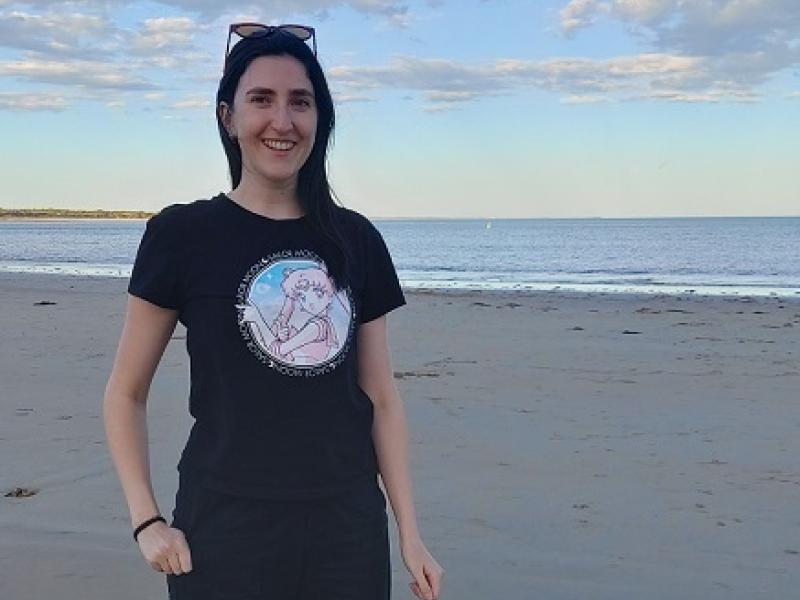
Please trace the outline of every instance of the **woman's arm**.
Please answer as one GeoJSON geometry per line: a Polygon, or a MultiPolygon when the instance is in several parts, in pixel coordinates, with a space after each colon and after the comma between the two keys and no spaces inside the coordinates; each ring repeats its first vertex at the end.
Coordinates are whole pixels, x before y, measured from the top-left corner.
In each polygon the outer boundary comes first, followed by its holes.
{"type": "Polygon", "coordinates": [[[178,311],[161,307],[129,294],[126,316],[112,371],[106,386],[104,400],[104,421],[109,448],[129,507],[132,526],[136,526],[143,521],[159,513],[152,488],[149,465],[146,414],[146,404],[150,386],[158,364],[177,323],[178,311]]]}
{"type": "MultiPolygon", "coordinates": [[[[104,403],[104,419],[109,448],[129,507],[132,528],[160,513],[153,492],[149,467],[146,404],[150,386],[156,369],[177,322],[178,311],[161,307],[129,294],[126,316],[113,368],[105,390],[104,403]]],[[[140,532],[137,541],[145,559],[154,570],[167,574],[180,575],[192,571],[191,553],[183,532],[164,523],[155,522],[140,532]]]]}
{"type": "Polygon", "coordinates": [[[410,587],[419,598],[432,599],[438,598],[443,570],[429,553],[422,542],[418,528],[413,499],[408,457],[408,433],[404,407],[394,382],[387,332],[387,320],[385,315],[360,326],[358,336],[358,361],[359,385],[372,400],[374,407],[373,436],[381,477],[389,497],[399,530],[401,550],[407,567],[415,580],[410,587]]]}

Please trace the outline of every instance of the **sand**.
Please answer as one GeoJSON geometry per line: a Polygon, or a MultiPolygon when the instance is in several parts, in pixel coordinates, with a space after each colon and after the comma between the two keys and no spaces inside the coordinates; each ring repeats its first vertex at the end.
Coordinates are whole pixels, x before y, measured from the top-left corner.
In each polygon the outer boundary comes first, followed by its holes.
{"type": "MultiPolygon", "coordinates": [[[[416,505],[423,539],[447,572],[442,597],[460,600],[509,599],[739,599],[796,597],[800,582],[800,299],[585,294],[406,291],[409,304],[388,317],[396,381],[407,410],[416,505]]],[[[128,511],[105,441],[101,401],[124,317],[126,279],[0,273],[0,596],[4,600],[77,599],[166,600],[165,580],[145,563],[131,537],[128,511]],[[17,488],[37,491],[29,496],[5,497],[17,488]]],[[[187,411],[188,367],[183,329],[180,324],[156,374],[148,406],[153,485],[163,515],[172,512],[177,481],[176,465],[192,421],[187,411]]],[[[391,517],[394,599],[412,598],[391,517]]]]}

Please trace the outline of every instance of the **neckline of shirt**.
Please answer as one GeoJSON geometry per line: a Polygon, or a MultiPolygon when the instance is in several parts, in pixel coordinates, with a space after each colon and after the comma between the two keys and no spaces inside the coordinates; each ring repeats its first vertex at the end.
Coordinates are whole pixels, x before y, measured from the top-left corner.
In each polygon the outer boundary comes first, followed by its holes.
{"type": "Polygon", "coordinates": [[[218,196],[222,201],[225,204],[229,205],[238,212],[255,220],[263,223],[288,224],[296,223],[297,225],[305,222],[307,215],[303,215],[299,217],[279,219],[271,217],[254,212],[238,203],[223,192],[218,196]]]}

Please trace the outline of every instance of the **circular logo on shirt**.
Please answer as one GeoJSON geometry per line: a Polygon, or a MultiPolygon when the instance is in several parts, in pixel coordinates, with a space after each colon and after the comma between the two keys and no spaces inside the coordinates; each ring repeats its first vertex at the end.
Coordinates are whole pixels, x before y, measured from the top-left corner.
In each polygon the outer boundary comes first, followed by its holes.
{"type": "Polygon", "coordinates": [[[325,264],[315,253],[307,250],[286,250],[265,257],[250,268],[240,285],[237,296],[237,308],[239,328],[249,348],[262,362],[286,375],[297,376],[316,376],[333,370],[346,356],[355,322],[351,291],[349,286],[336,292],[325,264]]]}

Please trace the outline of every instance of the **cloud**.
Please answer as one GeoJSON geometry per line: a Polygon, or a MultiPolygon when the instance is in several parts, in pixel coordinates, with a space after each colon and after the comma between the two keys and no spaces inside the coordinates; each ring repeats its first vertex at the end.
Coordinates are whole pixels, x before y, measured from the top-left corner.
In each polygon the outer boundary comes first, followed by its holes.
{"type": "MultiPolygon", "coordinates": [[[[205,22],[210,22],[222,16],[237,13],[251,14],[262,20],[280,15],[299,14],[312,15],[316,18],[324,19],[331,10],[343,7],[348,7],[361,13],[383,17],[388,23],[401,27],[406,26],[412,18],[407,4],[390,0],[275,0],[220,2],[216,0],[159,0],[157,4],[182,10],[195,15],[205,22]]],[[[39,8],[48,8],[52,6],[67,6],[73,3],[56,0],[17,0],[12,3],[18,5],[39,8]]],[[[81,3],[103,7],[121,6],[130,4],[129,0],[89,0],[81,3]]],[[[434,6],[438,5],[438,0],[428,0],[429,5],[434,6]]],[[[11,4],[8,0],[0,0],[0,6],[11,4]]]]}
{"type": "Polygon", "coordinates": [[[486,67],[460,64],[451,60],[396,56],[390,65],[375,67],[342,66],[329,68],[328,74],[330,78],[343,86],[360,90],[367,89],[394,88],[415,89],[435,91],[460,91],[473,92],[480,89],[488,91],[505,85],[501,74],[490,66],[486,67]]]}
{"type": "Polygon", "coordinates": [[[607,102],[610,100],[607,97],[594,95],[570,95],[561,99],[561,103],[566,104],[591,104],[607,102]]]}
{"type": "Polygon", "coordinates": [[[603,15],[624,22],[635,33],[654,44],[658,50],[703,55],[719,55],[731,52],[745,52],[766,51],[795,44],[800,36],[800,2],[793,0],[571,0],[560,12],[562,31],[569,34],[580,28],[590,27],[603,15]]]}
{"type": "Polygon", "coordinates": [[[367,96],[355,94],[346,94],[348,93],[340,94],[334,93],[333,96],[335,103],[340,105],[344,104],[366,102],[373,102],[376,100],[367,96]]]}
{"type": "Polygon", "coordinates": [[[25,112],[36,111],[50,111],[59,112],[68,108],[68,103],[66,97],[60,94],[51,92],[0,92],[0,110],[5,110],[25,112]]]}
{"type": "Polygon", "coordinates": [[[32,59],[13,61],[0,61],[0,76],[11,76],[23,80],[32,82],[75,86],[82,88],[99,90],[151,90],[157,87],[151,83],[139,78],[127,69],[120,66],[106,63],[87,61],[43,61],[32,59]]]}
{"type": "Polygon", "coordinates": [[[159,17],[145,20],[142,29],[131,36],[130,43],[134,52],[150,53],[154,51],[172,50],[176,48],[182,48],[191,47],[194,33],[202,27],[189,17],[159,17]]]}
{"type": "Polygon", "coordinates": [[[757,102],[760,98],[755,92],[741,91],[712,90],[704,93],[696,93],[665,90],[655,90],[644,94],[631,96],[627,100],[661,100],[673,102],[700,102],[711,103],[726,102],[749,103],[757,102]]]}
{"type": "MultiPolygon", "coordinates": [[[[607,59],[563,58],[544,60],[501,59],[485,65],[464,64],[449,60],[396,56],[389,65],[374,67],[340,66],[329,69],[329,77],[339,86],[354,94],[385,89],[415,90],[424,92],[428,111],[451,109],[456,105],[486,97],[531,91],[545,91],[565,94],[567,104],[630,99],[696,102],[700,101],[719,102],[727,100],[734,102],[752,101],[758,97],[733,71],[725,78],[718,77],[721,68],[706,58],[660,53],[645,53],[639,55],[615,57],[607,59]]],[[[749,70],[745,68],[738,76],[747,79],[749,70]]]]}
{"type": "Polygon", "coordinates": [[[561,25],[562,31],[568,34],[580,28],[588,27],[596,21],[598,14],[608,10],[608,4],[596,0],[572,0],[569,4],[560,11],[561,25]]]}
{"type": "Polygon", "coordinates": [[[438,113],[454,111],[459,109],[459,105],[452,103],[443,103],[439,104],[429,105],[423,108],[423,111],[429,113],[438,113]]]}
{"type": "Polygon", "coordinates": [[[150,90],[159,87],[146,80],[141,73],[149,69],[177,71],[184,75],[193,66],[205,67],[213,62],[208,52],[197,48],[194,43],[194,35],[209,28],[188,17],[163,17],[146,19],[134,29],[121,29],[103,16],[79,13],[57,13],[32,14],[16,10],[0,13],[0,45],[21,50],[22,57],[16,61],[0,61],[0,76],[13,77],[23,80],[88,90],[150,90]]]}
{"type": "Polygon", "coordinates": [[[654,89],[652,97],[671,98],[685,98],[689,101],[718,101],[727,98],[733,101],[750,101],[757,96],[755,88],[769,80],[776,73],[800,64],[800,1],[791,0],[571,0],[560,12],[561,30],[570,37],[579,29],[590,27],[602,17],[618,20],[627,26],[631,32],[659,53],[690,58],[702,65],[702,69],[656,78],[651,82],[654,89]]]}
{"type": "Polygon", "coordinates": [[[206,108],[210,107],[212,105],[211,101],[205,96],[193,96],[176,102],[170,105],[171,108],[181,110],[189,109],[206,108]]]}
{"type": "Polygon", "coordinates": [[[478,93],[469,91],[434,91],[426,93],[426,99],[431,102],[442,102],[447,103],[460,102],[464,102],[475,99],[478,93]]]}
{"type": "Polygon", "coordinates": [[[211,28],[188,17],[161,17],[146,19],[136,32],[124,32],[124,48],[129,53],[131,66],[136,69],[152,68],[165,70],[186,71],[194,66],[206,66],[214,61],[208,51],[200,49],[195,43],[195,34],[206,31],[211,28]]]}
{"type": "Polygon", "coordinates": [[[90,58],[93,50],[81,43],[82,38],[93,36],[105,37],[118,31],[117,27],[101,16],[77,13],[57,13],[33,14],[21,11],[0,12],[0,45],[9,48],[31,51],[60,58],[90,58]]]}

